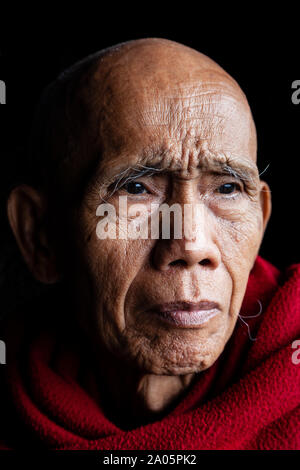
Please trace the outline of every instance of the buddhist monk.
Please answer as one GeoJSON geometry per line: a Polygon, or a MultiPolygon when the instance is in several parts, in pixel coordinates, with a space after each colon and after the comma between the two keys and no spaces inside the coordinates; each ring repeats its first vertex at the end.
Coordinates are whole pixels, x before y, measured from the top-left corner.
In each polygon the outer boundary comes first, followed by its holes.
{"type": "Polygon", "coordinates": [[[292,362],[293,345],[299,336],[299,265],[294,265],[284,273],[259,256],[260,245],[271,213],[271,194],[268,184],[260,178],[257,166],[257,141],[255,124],[245,95],[235,80],[210,58],[186,46],[164,39],[151,38],[132,41],[117,45],[88,57],[61,74],[44,92],[38,108],[29,147],[28,162],[32,178],[11,190],[7,204],[8,219],[20,251],[33,277],[50,288],[10,319],[2,339],[6,341],[6,365],[2,365],[6,421],[1,422],[2,448],[38,447],[56,449],[259,449],[300,448],[300,416],[299,367],[292,362]],[[181,221],[189,229],[175,237],[175,218],[169,217],[170,236],[131,237],[120,227],[124,220],[129,223],[139,215],[147,226],[153,208],[163,205],[196,208],[196,216],[189,218],[184,211],[181,221]],[[109,204],[114,213],[114,236],[99,237],[99,222],[104,219],[103,204],[109,204]],[[126,213],[120,207],[120,201],[126,203],[126,213]]]}

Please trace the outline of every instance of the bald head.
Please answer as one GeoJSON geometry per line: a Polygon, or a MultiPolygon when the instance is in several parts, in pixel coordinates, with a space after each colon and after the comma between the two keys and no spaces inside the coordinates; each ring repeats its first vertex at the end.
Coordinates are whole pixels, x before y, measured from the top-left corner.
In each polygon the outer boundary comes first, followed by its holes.
{"type": "MultiPolygon", "coordinates": [[[[30,153],[33,160],[37,177],[36,184],[51,192],[51,187],[57,195],[59,189],[68,187],[68,194],[74,198],[74,190],[79,192],[95,166],[107,165],[108,158],[112,166],[127,142],[127,153],[136,153],[138,142],[143,143],[144,155],[153,145],[151,134],[144,131],[151,127],[153,135],[161,128],[169,128],[169,138],[174,141],[186,133],[184,138],[190,142],[193,138],[207,147],[207,136],[217,133],[222,137],[221,147],[223,151],[241,152],[252,160],[256,161],[256,132],[250,109],[244,94],[234,79],[210,58],[188,47],[169,40],[152,38],[132,41],[120,44],[96,53],[79,62],[63,73],[46,90],[37,114],[30,153]],[[224,126],[231,114],[233,119],[224,126]]],[[[161,150],[169,145],[167,136],[164,136],[161,150]]]]}

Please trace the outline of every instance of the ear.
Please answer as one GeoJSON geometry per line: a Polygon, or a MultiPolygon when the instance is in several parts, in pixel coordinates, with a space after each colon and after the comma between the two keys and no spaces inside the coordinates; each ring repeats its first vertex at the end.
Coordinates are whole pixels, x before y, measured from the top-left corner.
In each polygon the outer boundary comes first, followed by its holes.
{"type": "Polygon", "coordinates": [[[54,249],[50,245],[45,226],[46,201],[40,192],[29,186],[25,185],[20,185],[12,190],[9,197],[7,205],[7,213],[9,222],[22,255],[29,269],[33,275],[38,281],[49,284],[57,282],[60,277],[57,268],[56,258],[54,253],[54,249]]]}
{"type": "Polygon", "coordinates": [[[262,235],[263,235],[267,226],[271,213],[272,208],[271,195],[271,191],[268,185],[265,181],[260,181],[260,202],[262,211],[263,219],[263,231],[262,235]]]}

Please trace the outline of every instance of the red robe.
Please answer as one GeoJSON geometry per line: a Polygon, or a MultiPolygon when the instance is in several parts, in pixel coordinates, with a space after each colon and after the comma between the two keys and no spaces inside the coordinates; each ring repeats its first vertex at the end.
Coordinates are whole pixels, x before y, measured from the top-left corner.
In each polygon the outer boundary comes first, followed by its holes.
{"type": "Polygon", "coordinates": [[[101,409],[101,405],[87,391],[82,380],[84,362],[77,346],[68,342],[65,335],[57,339],[52,331],[27,336],[18,354],[6,365],[0,365],[3,378],[0,408],[3,417],[0,423],[0,436],[3,448],[24,448],[133,450],[142,449],[162,450],[229,449],[300,449],[300,362],[300,349],[296,341],[300,339],[300,264],[291,266],[283,274],[259,256],[250,274],[240,315],[233,333],[223,352],[215,363],[207,370],[198,374],[192,386],[177,404],[163,418],[151,423],[126,431],[111,422],[101,409]],[[64,337],[64,345],[59,344],[64,337]]]}

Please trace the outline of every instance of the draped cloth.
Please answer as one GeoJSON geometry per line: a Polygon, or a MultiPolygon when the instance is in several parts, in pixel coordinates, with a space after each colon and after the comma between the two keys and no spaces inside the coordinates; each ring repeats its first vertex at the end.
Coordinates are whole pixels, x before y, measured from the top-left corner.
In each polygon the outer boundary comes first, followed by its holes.
{"type": "Polygon", "coordinates": [[[67,334],[56,336],[53,330],[42,331],[30,338],[29,344],[24,344],[12,362],[0,367],[5,369],[3,386],[6,391],[6,399],[0,406],[6,418],[1,420],[0,428],[3,448],[94,449],[120,450],[246,449],[300,449],[300,365],[296,359],[295,341],[300,339],[300,265],[295,264],[282,272],[258,256],[249,277],[246,292],[238,320],[232,335],[218,359],[210,368],[197,374],[191,386],[176,404],[160,419],[132,429],[121,429],[107,417],[100,403],[85,385],[93,376],[93,367],[80,349],[80,345],[69,340],[67,334]]]}

